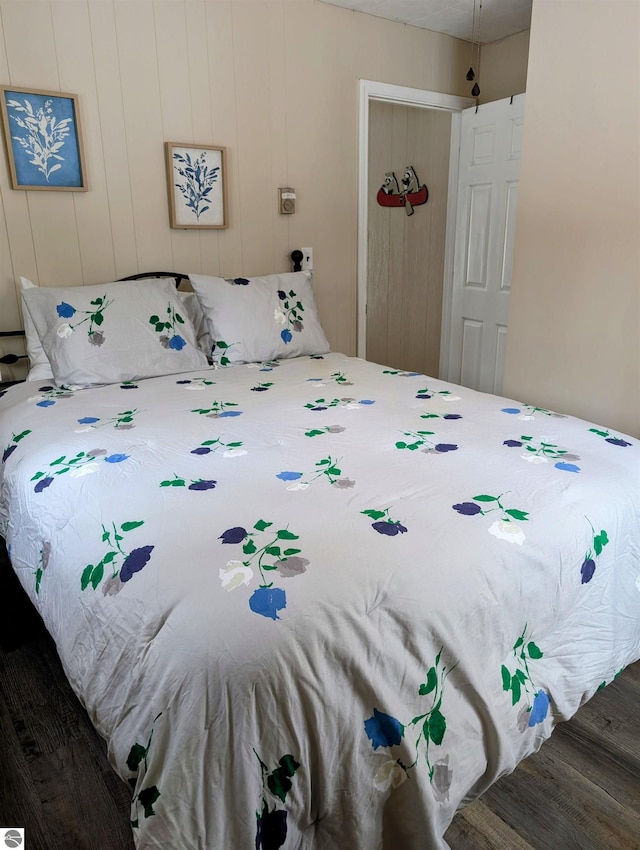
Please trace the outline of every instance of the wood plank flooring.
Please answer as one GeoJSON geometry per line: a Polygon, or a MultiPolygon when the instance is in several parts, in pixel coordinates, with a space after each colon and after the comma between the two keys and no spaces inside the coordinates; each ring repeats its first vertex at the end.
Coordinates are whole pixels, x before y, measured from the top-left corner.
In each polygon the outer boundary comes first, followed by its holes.
{"type": "MultiPolygon", "coordinates": [[[[25,826],[27,850],[134,850],[129,821],[129,789],[109,767],[104,747],[66,680],[54,646],[6,562],[0,548],[0,584],[3,602],[0,620],[0,826],[25,826]]],[[[571,721],[560,725],[538,753],[523,761],[512,775],[502,778],[483,797],[459,813],[445,835],[451,850],[640,850],[640,662],[635,663],[580,710],[571,721]]],[[[214,850],[245,850],[241,848],[210,848],[214,850]]],[[[371,850],[345,847],[339,850],[371,850]]]]}

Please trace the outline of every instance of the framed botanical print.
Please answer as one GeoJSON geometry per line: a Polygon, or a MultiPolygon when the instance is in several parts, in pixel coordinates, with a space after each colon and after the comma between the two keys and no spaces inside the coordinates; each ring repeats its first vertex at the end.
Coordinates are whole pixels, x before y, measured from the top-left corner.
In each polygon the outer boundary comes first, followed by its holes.
{"type": "Polygon", "coordinates": [[[79,110],[77,95],[71,94],[10,86],[0,86],[0,106],[12,189],[32,190],[87,191],[86,184],[79,110]]]}
{"type": "Polygon", "coordinates": [[[207,145],[188,145],[166,141],[165,146],[170,221],[171,227],[177,229],[222,229],[227,228],[226,177],[225,148],[207,145]]]}

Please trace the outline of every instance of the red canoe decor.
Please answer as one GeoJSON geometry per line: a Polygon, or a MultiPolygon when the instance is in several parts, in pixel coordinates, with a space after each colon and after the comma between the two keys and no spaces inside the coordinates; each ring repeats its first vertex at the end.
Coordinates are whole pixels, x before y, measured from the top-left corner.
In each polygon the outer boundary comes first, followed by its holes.
{"type": "Polygon", "coordinates": [[[405,207],[407,215],[413,215],[413,208],[427,202],[429,195],[426,185],[420,186],[415,170],[412,166],[407,166],[401,181],[402,187],[401,189],[394,172],[387,172],[382,186],[377,192],[377,203],[384,207],[405,207]]]}

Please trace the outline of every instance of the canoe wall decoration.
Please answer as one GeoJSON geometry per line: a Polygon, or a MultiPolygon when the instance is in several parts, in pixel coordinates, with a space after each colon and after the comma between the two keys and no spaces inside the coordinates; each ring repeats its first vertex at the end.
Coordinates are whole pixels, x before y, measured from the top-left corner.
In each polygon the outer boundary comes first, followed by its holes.
{"type": "Polygon", "coordinates": [[[420,185],[415,169],[411,166],[407,166],[400,185],[394,172],[387,172],[382,185],[377,194],[377,203],[384,207],[404,207],[407,215],[412,215],[415,207],[427,202],[429,195],[426,185],[420,185]]]}

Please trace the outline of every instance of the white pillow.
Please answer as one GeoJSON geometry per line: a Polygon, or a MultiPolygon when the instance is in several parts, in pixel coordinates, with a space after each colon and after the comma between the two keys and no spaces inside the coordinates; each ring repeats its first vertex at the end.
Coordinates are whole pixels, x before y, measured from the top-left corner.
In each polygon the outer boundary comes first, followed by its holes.
{"type": "Polygon", "coordinates": [[[182,316],[184,310],[172,279],[149,279],[138,281],[115,282],[94,286],[81,286],[61,288],[35,287],[23,290],[23,299],[37,332],[57,383],[83,386],[120,382],[204,368],[208,367],[207,357],[197,348],[196,333],[190,320],[182,316]]]}
{"type": "Polygon", "coordinates": [[[38,288],[28,279],[21,276],[20,281],[22,308],[27,351],[30,367],[26,381],[53,381],[53,375],[49,361],[43,349],[34,324],[24,302],[23,294],[27,289],[38,288]]]}
{"type": "MultiPolygon", "coordinates": [[[[54,380],[51,366],[42,346],[32,319],[22,299],[22,309],[28,357],[30,368],[26,381],[33,381],[54,380]]],[[[177,290],[177,294],[183,304],[186,313],[196,331],[198,346],[207,356],[211,355],[211,340],[206,321],[195,293],[177,290]]],[[[36,288],[37,285],[25,277],[20,276],[20,283],[21,293],[27,289],[36,288]]]]}
{"type": "Polygon", "coordinates": [[[327,353],[329,345],[319,320],[309,271],[247,278],[224,278],[195,274],[188,275],[207,321],[213,347],[212,356],[214,364],[227,365],[327,353]]]}

